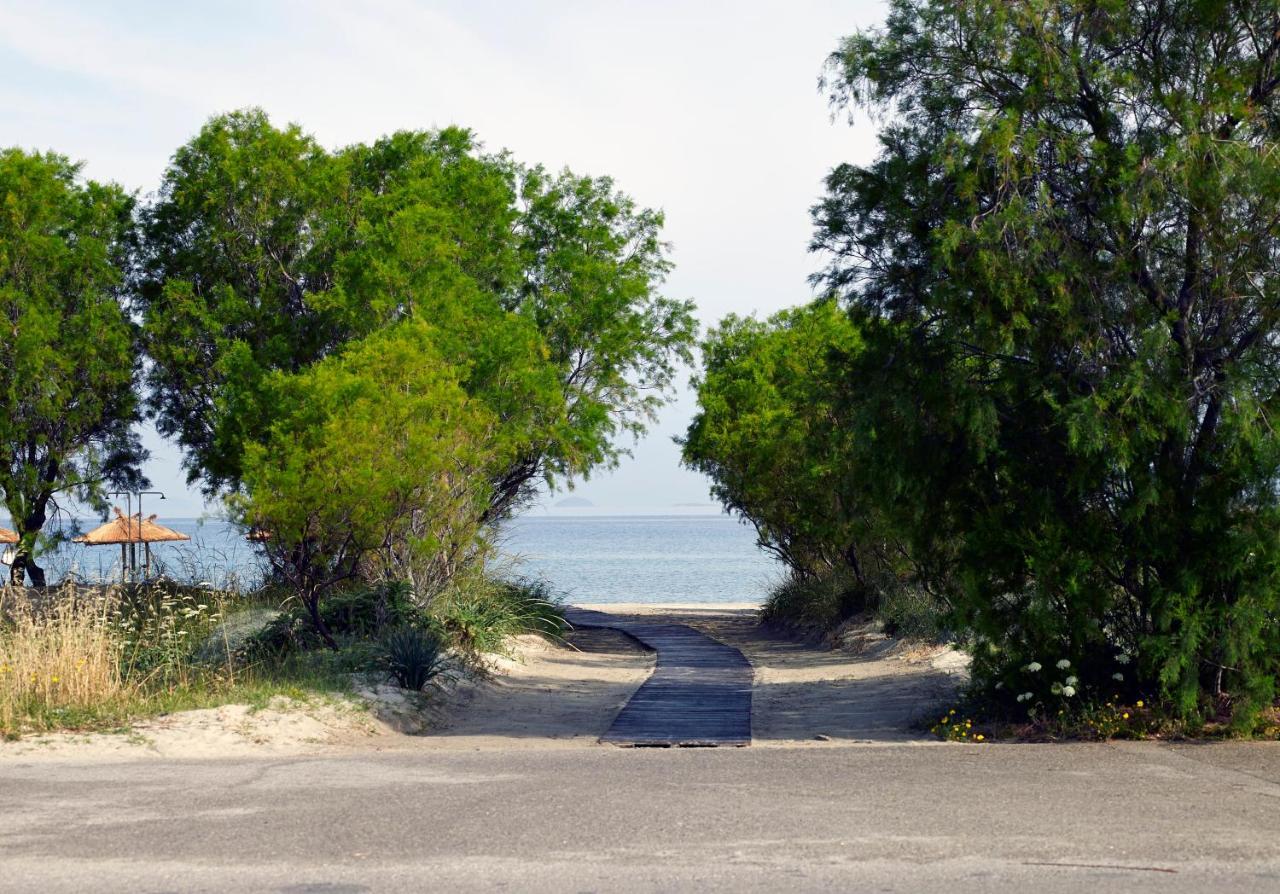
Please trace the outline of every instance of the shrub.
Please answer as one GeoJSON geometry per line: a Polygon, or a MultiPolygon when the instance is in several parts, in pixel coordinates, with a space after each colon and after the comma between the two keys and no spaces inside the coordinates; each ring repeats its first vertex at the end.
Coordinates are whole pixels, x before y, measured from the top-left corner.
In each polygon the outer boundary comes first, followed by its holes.
{"type": "Polygon", "coordinates": [[[458,647],[470,653],[500,652],[508,636],[528,633],[558,636],[565,625],[556,599],[545,582],[530,579],[498,580],[477,573],[461,578],[432,602],[429,611],[431,617],[458,647]]]}
{"type": "Polygon", "coordinates": [[[824,633],[832,630],[845,620],[867,609],[874,601],[866,588],[860,585],[849,569],[839,566],[825,574],[803,576],[792,574],[778,583],[770,593],[762,610],[762,619],[768,622],[809,629],[824,633]]]}
{"type": "MultiPolygon", "coordinates": [[[[425,614],[415,603],[408,585],[402,582],[386,582],[367,586],[358,586],[332,593],[320,600],[318,611],[325,624],[337,641],[349,646],[353,641],[380,637],[387,629],[428,624],[425,614]]],[[[325,644],[316,629],[305,605],[295,601],[286,605],[286,609],[245,644],[244,655],[251,657],[279,656],[296,651],[308,651],[325,644]]]]}
{"type": "MultiPolygon", "coordinates": [[[[103,597],[110,608],[110,619],[118,628],[121,670],[129,677],[158,677],[166,681],[184,681],[197,671],[194,666],[203,663],[197,656],[223,619],[228,594],[167,582],[151,584],[132,584],[107,588],[103,597]]],[[[229,655],[207,656],[206,661],[228,661],[229,655]]]]}
{"type": "Polygon", "coordinates": [[[940,641],[949,639],[952,635],[945,621],[946,606],[939,598],[922,587],[909,585],[887,587],[880,595],[876,613],[886,633],[904,639],[927,641],[940,641]]]}
{"type": "Polygon", "coordinates": [[[413,627],[404,627],[392,631],[383,638],[380,649],[381,658],[384,666],[401,688],[420,692],[427,683],[445,671],[445,651],[442,641],[434,633],[413,627]]]}
{"type": "Polygon", "coordinates": [[[943,622],[945,606],[927,590],[885,574],[872,581],[859,581],[848,566],[840,565],[823,574],[803,577],[792,575],[779,582],[771,591],[761,612],[762,620],[824,634],[834,630],[845,621],[864,613],[872,613],[883,625],[885,632],[891,635],[913,640],[939,640],[949,635],[943,622]]]}
{"type": "Polygon", "coordinates": [[[0,734],[13,737],[25,731],[118,725],[138,716],[223,702],[234,693],[250,696],[243,684],[267,680],[263,674],[241,668],[226,649],[214,648],[212,642],[224,612],[244,610],[242,595],[162,583],[148,586],[80,587],[70,584],[34,595],[18,589],[0,589],[0,734]]]}
{"type": "Polygon", "coordinates": [[[1252,37],[1274,23],[1274,4],[1191,2],[1093,4],[1082,2],[1036,5],[987,0],[894,0],[884,28],[850,35],[833,52],[826,78],[834,102],[888,115],[880,156],[868,165],[835,167],[815,212],[814,246],[830,260],[816,281],[843,299],[861,333],[861,348],[837,369],[850,456],[838,458],[868,504],[890,515],[916,563],[949,553],[955,623],[990,645],[974,651],[973,678],[1009,711],[1018,712],[1017,694],[1045,697],[1043,684],[1016,689],[1006,681],[1034,662],[1070,661],[1088,698],[1106,700],[1115,672],[1189,725],[1215,717],[1226,702],[1239,732],[1254,729],[1280,692],[1280,446],[1273,427],[1278,372],[1275,255],[1280,242],[1280,157],[1266,150],[1276,143],[1280,82],[1265,78],[1274,48],[1252,37]],[[1165,115],[1171,92],[1196,98],[1194,116],[1165,115]],[[1178,65],[1153,64],[1147,46],[1156,46],[1178,65]],[[1133,659],[1122,671],[1113,662],[1120,653],[1133,659]]]}

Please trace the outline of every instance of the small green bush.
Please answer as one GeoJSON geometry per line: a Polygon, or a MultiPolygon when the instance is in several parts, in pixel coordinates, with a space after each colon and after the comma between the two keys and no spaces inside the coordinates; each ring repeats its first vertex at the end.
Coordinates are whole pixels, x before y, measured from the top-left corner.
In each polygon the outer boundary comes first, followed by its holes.
{"type": "Polygon", "coordinates": [[[383,665],[401,688],[420,692],[425,685],[444,671],[445,651],[442,641],[433,633],[415,627],[404,627],[389,632],[382,640],[380,650],[383,665]]]}
{"type": "Polygon", "coordinates": [[[932,594],[919,586],[902,585],[886,588],[880,595],[875,615],[880,619],[887,634],[904,639],[927,641],[939,641],[948,639],[950,635],[944,620],[945,606],[932,594]]]}
{"type": "MultiPolygon", "coordinates": [[[[393,581],[335,592],[320,601],[320,614],[340,645],[362,640],[376,639],[388,630],[408,626],[419,626],[428,623],[425,613],[413,601],[411,589],[403,582],[393,581]]],[[[291,603],[272,621],[249,640],[244,651],[248,657],[278,656],[295,651],[311,651],[324,645],[302,604],[291,603]]]]}

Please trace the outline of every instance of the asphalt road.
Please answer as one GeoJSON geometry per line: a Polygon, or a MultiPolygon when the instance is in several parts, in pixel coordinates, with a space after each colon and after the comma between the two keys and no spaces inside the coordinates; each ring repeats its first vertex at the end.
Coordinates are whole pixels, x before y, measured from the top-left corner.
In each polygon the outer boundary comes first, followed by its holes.
{"type": "Polygon", "coordinates": [[[931,745],[662,750],[584,749],[454,752],[412,750],[294,759],[79,764],[11,761],[0,766],[0,890],[54,892],[266,891],[321,892],[466,890],[563,891],[761,890],[946,891],[1280,891],[1280,748],[1272,744],[1144,745],[931,745]]]}

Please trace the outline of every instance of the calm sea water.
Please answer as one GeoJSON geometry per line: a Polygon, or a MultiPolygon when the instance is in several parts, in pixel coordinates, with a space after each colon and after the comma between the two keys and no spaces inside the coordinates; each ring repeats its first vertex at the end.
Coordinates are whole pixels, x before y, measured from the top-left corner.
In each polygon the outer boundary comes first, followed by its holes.
{"type": "Polygon", "coordinates": [[[754,531],[726,515],[709,516],[525,516],[510,523],[503,550],[519,559],[517,567],[544,578],[575,602],[727,602],[763,600],[768,584],[780,575],[780,566],[755,546],[754,531]]]}
{"type": "MultiPolygon", "coordinates": [[[[769,583],[779,577],[781,567],[755,546],[753,531],[725,515],[617,516],[566,515],[530,515],[513,520],[504,528],[501,547],[516,573],[543,578],[573,602],[730,602],[762,600],[769,583]]],[[[255,551],[232,526],[220,521],[161,518],[160,523],[193,537],[189,543],[153,545],[153,559],[175,577],[221,585],[233,577],[244,583],[252,583],[262,574],[255,551]]],[[[83,579],[119,578],[120,548],[68,544],[41,560],[53,581],[72,571],[83,579]]]]}

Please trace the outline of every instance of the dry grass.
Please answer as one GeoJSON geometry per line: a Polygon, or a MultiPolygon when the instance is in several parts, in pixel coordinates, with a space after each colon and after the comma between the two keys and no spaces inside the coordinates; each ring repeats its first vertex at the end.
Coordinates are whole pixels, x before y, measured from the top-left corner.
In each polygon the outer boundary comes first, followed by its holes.
{"type": "Polygon", "coordinates": [[[244,611],[244,598],[190,587],[135,589],[67,586],[32,598],[26,590],[0,588],[0,737],[13,738],[31,732],[120,728],[139,718],[174,711],[232,703],[261,706],[278,694],[300,699],[350,688],[350,680],[339,671],[306,655],[291,661],[237,666],[219,633],[228,611],[244,611]]]}
{"type": "Polygon", "coordinates": [[[128,698],[130,688],[120,672],[120,638],[112,619],[113,604],[110,598],[93,599],[79,598],[56,599],[44,606],[35,606],[19,591],[9,590],[0,595],[0,611],[6,619],[0,627],[0,730],[13,731],[22,727],[30,717],[51,714],[73,715],[96,710],[101,706],[128,698]]]}

